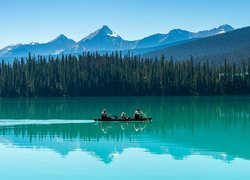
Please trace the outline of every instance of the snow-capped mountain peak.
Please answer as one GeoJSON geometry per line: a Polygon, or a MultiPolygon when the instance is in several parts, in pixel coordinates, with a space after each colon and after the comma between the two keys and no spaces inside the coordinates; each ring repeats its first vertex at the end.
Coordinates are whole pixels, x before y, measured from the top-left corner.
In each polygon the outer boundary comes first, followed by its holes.
{"type": "Polygon", "coordinates": [[[231,26],[226,24],[224,25],[222,25],[217,28],[209,29],[211,30],[200,31],[196,33],[193,33],[192,37],[190,38],[202,38],[212,36],[226,33],[234,30],[235,29],[231,26]]]}
{"type": "Polygon", "coordinates": [[[0,57],[3,56],[7,55],[17,48],[23,45],[21,44],[13,44],[11,45],[10,45],[6,47],[4,47],[4,48],[0,50],[0,57]]]}
{"type": "Polygon", "coordinates": [[[223,25],[217,28],[217,34],[222,34],[233,30],[235,29],[231,26],[227,24],[226,24],[224,25],[223,25]]]}
{"type": "Polygon", "coordinates": [[[114,38],[119,37],[120,37],[118,34],[111,30],[108,26],[104,25],[101,29],[100,32],[102,32],[102,33],[111,37],[116,37],[114,38]]]}
{"type": "Polygon", "coordinates": [[[120,36],[111,30],[108,26],[104,25],[103,27],[90,34],[90,35],[84,38],[78,43],[81,50],[84,49],[98,51],[112,50],[116,50],[123,49],[124,44],[128,41],[123,40],[120,36]]]}
{"type": "Polygon", "coordinates": [[[229,30],[233,30],[235,29],[231,26],[227,24],[226,24],[219,26],[218,29],[224,29],[228,31],[229,30]]]}
{"type": "Polygon", "coordinates": [[[120,38],[120,36],[111,30],[108,26],[104,25],[103,27],[97,30],[81,40],[80,42],[85,42],[83,41],[89,40],[95,38],[102,37],[106,36],[114,38],[120,38]]]}

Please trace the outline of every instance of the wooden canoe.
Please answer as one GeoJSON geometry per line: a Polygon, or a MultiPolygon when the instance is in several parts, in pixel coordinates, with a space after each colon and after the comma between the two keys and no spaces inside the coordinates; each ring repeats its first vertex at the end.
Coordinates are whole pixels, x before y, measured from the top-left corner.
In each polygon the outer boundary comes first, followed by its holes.
{"type": "Polygon", "coordinates": [[[114,121],[119,122],[132,122],[130,121],[134,122],[133,121],[139,122],[137,121],[142,122],[140,121],[144,122],[142,121],[148,121],[152,120],[151,116],[150,118],[142,118],[138,119],[130,118],[125,119],[117,118],[104,119],[94,118],[94,121],[110,122],[116,122],[114,121]]]}

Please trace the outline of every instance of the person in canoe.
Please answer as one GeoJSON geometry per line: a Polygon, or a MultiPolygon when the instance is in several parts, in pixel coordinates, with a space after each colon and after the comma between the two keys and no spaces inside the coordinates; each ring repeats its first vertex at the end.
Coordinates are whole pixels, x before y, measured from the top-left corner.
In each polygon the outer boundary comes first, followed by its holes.
{"type": "Polygon", "coordinates": [[[103,111],[101,113],[101,119],[103,120],[107,120],[111,119],[111,117],[112,115],[107,113],[107,109],[103,109],[103,111]]]}
{"type": "Polygon", "coordinates": [[[122,120],[126,120],[127,118],[126,117],[126,113],[124,112],[121,113],[121,118],[122,120]]]}
{"type": "Polygon", "coordinates": [[[143,118],[143,114],[144,115],[142,111],[138,108],[134,113],[134,119],[139,119],[143,118]]]}

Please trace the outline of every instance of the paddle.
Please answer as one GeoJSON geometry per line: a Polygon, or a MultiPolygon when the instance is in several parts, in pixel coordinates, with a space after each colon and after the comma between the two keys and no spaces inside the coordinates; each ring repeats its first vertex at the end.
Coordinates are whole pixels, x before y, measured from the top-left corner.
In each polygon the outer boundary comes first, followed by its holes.
{"type": "Polygon", "coordinates": [[[146,116],[141,110],[141,114],[143,118],[146,118],[146,116]]]}

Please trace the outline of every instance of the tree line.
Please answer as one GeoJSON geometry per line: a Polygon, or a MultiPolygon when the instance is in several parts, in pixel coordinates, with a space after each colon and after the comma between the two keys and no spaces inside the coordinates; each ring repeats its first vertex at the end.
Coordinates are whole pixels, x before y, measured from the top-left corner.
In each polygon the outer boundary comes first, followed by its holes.
{"type": "Polygon", "coordinates": [[[163,56],[159,59],[149,59],[131,55],[122,56],[118,51],[111,54],[101,54],[87,52],[77,56],[71,55],[64,55],[57,57],[32,56],[29,54],[28,58],[15,59],[13,63],[5,63],[3,60],[0,66],[0,97],[56,97],[97,96],[151,96],[174,95],[220,95],[243,94],[250,94],[250,59],[236,63],[230,63],[225,60],[224,63],[217,66],[210,65],[208,61],[204,62],[195,62],[191,56],[189,60],[183,61],[173,61],[172,58],[168,60],[163,56]]]}

